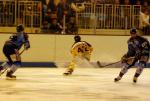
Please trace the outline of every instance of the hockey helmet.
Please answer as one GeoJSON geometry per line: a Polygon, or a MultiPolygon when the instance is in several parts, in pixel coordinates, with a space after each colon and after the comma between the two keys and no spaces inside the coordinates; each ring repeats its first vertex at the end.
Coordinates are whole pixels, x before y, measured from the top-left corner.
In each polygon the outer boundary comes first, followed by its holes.
{"type": "Polygon", "coordinates": [[[17,32],[25,31],[24,30],[24,26],[21,24],[17,25],[17,29],[16,27],[17,32]]]}
{"type": "Polygon", "coordinates": [[[132,28],[130,31],[131,34],[136,33],[137,33],[137,29],[136,28],[132,28]]]}
{"type": "Polygon", "coordinates": [[[81,41],[81,37],[78,35],[74,36],[75,43],[76,42],[80,42],[81,41]]]}

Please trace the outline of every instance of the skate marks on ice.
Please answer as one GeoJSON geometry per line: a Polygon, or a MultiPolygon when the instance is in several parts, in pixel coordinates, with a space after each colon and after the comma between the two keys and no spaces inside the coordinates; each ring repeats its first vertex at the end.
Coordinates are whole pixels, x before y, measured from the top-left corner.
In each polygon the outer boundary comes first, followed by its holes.
{"type": "Polygon", "coordinates": [[[65,69],[66,68],[55,68],[51,69],[45,68],[41,69],[33,68],[35,69],[29,68],[21,68],[16,72],[17,80],[12,81],[6,80],[5,81],[5,76],[3,75],[1,80],[0,78],[0,100],[4,101],[8,100],[15,101],[31,101],[35,100],[42,101],[62,101],[62,99],[66,101],[149,101],[150,99],[149,97],[150,91],[149,92],[150,86],[150,81],[148,68],[144,70],[143,74],[136,84],[132,84],[132,78],[133,74],[135,71],[135,69],[131,69],[128,73],[120,82],[115,83],[114,84],[113,79],[117,74],[120,70],[120,67],[119,69],[113,68],[114,69],[107,68],[97,69],[99,68],[94,69],[90,68],[87,69],[77,68],[72,76],[63,76],[62,74],[65,69]]]}
{"type": "MultiPolygon", "coordinates": [[[[86,59],[86,58],[79,56],[75,57],[72,61],[76,64],[76,67],[83,68],[95,68],[96,67],[97,68],[98,67],[97,63],[91,62],[86,59]]],[[[57,67],[66,67],[64,68],[68,67],[71,61],[69,62],[67,62],[63,63],[65,62],[61,63],[62,62],[56,62],[57,67]]]]}

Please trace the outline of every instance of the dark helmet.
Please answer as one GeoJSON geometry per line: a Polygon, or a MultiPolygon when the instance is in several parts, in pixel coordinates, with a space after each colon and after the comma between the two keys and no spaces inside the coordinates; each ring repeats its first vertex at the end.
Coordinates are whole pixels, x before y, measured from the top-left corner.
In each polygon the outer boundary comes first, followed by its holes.
{"type": "Polygon", "coordinates": [[[24,31],[24,26],[22,24],[18,24],[20,25],[17,25],[16,29],[18,33],[19,32],[24,31]]]}
{"type": "Polygon", "coordinates": [[[81,37],[78,35],[74,36],[75,43],[76,42],[80,42],[81,41],[81,37]]]}
{"type": "Polygon", "coordinates": [[[136,28],[132,28],[131,30],[130,28],[130,33],[137,33],[137,29],[136,28]]]}

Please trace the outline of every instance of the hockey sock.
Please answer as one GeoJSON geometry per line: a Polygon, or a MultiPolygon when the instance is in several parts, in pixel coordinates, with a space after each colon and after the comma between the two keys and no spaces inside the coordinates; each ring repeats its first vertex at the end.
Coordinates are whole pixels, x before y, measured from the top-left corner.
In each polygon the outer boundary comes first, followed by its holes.
{"type": "Polygon", "coordinates": [[[128,70],[128,66],[130,65],[126,64],[125,64],[122,68],[119,75],[121,78],[128,70]]]}
{"type": "Polygon", "coordinates": [[[71,61],[67,67],[67,70],[72,69],[70,70],[74,70],[75,66],[75,64],[72,60],[72,63],[71,61]]]}
{"type": "Polygon", "coordinates": [[[139,64],[139,66],[138,66],[136,71],[134,77],[139,77],[143,70],[146,64],[144,61],[140,61],[139,64]]]}
{"type": "Polygon", "coordinates": [[[15,61],[11,66],[9,70],[7,71],[12,71],[14,73],[17,69],[17,68],[21,66],[21,62],[19,61],[15,61]]]}
{"type": "Polygon", "coordinates": [[[11,66],[12,64],[8,62],[3,62],[5,63],[2,63],[0,67],[2,70],[7,68],[11,66]]]}
{"type": "Polygon", "coordinates": [[[143,70],[143,68],[142,67],[138,67],[135,73],[134,77],[139,77],[143,70]]]}

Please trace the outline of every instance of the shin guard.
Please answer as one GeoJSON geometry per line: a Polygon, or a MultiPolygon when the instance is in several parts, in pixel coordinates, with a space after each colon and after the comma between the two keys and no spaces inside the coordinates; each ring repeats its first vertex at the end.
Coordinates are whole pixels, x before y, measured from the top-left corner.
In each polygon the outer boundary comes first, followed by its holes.
{"type": "Polygon", "coordinates": [[[12,75],[17,69],[17,68],[21,66],[21,62],[19,61],[15,61],[11,66],[8,71],[12,71],[12,75]]]}

